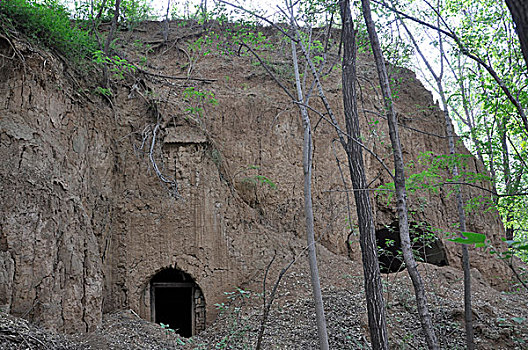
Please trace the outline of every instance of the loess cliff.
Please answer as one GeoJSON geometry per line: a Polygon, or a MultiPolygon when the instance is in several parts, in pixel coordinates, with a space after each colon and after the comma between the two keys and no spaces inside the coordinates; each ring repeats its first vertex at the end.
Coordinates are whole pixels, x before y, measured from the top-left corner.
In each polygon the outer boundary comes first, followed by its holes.
{"type": "MultiPolygon", "coordinates": [[[[130,31],[119,32],[118,51],[142,70],[113,80],[113,95],[97,94],[101,83],[58,56],[20,37],[0,37],[0,309],[45,328],[67,333],[98,332],[105,314],[125,309],[148,321],[159,321],[164,288],[189,287],[193,321],[188,334],[196,334],[213,324],[219,312],[214,305],[227,302],[226,293],[239,287],[261,291],[262,278],[273,257],[272,277],[295,256],[299,260],[281,287],[277,303],[286,310],[273,316],[293,328],[288,334],[295,334],[296,320],[286,312],[309,307],[305,255],[302,165],[302,127],[298,110],[251,54],[206,31],[196,23],[171,23],[167,42],[163,42],[161,23],[150,22],[130,31]]],[[[331,125],[314,113],[312,117],[314,142],[313,193],[316,230],[326,302],[353,302],[329,308],[331,324],[358,324],[350,334],[367,334],[365,310],[361,300],[362,272],[354,205],[345,157],[331,125]]],[[[460,247],[446,240],[446,234],[456,232],[457,213],[452,188],[440,187],[435,191],[420,191],[410,194],[411,219],[419,233],[435,233],[436,238],[426,252],[421,267],[432,294],[452,302],[443,308],[462,331],[460,247]]],[[[410,70],[391,68],[398,96],[396,102],[404,155],[410,173],[424,170],[420,154],[442,155],[448,153],[443,114],[410,70]]],[[[513,279],[507,265],[484,249],[470,248],[472,272],[474,278],[477,322],[481,322],[480,344],[508,346],[510,334],[499,333],[496,319],[518,305],[526,311],[526,298],[499,300],[511,286],[513,279]]],[[[363,142],[392,169],[392,158],[373,59],[361,53],[358,64],[363,142]]],[[[380,244],[397,234],[397,214],[385,191],[371,191],[380,244]]],[[[468,230],[485,233],[495,247],[501,247],[504,230],[496,212],[478,209],[468,212],[468,230]]],[[[260,50],[278,77],[289,83],[293,71],[288,56],[289,44],[276,38],[268,28],[260,29],[273,38],[273,47],[260,50]]],[[[365,153],[367,179],[373,190],[392,180],[375,156],[365,153]]],[[[340,69],[334,69],[325,80],[326,92],[338,117],[342,117],[340,69]]],[[[405,309],[400,291],[388,289],[393,338],[403,337],[393,310],[405,309]]],[[[405,272],[386,274],[389,285],[408,285],[405,272]]],[[[484,166],[469,156],[464,170],[485,174],[484,166]]],[[[465,187],[465,198],[486,197],[487,193],[476,187],[465,187]]],[[[460,142],[459,153],[470,154],[460,142]]],[[[298,318],[311,318],[309,309],[298,318]]],[[[337,31],[333,38],[335,45],[340,43],[337,31]]],[[[479,187],[490,188],[488,183],[480,182],[479,187]]],[[[298,348],[310,348],[310,342],[298,348]]],[[[315,107],[321,104],[313,97],[315,107]]]]}

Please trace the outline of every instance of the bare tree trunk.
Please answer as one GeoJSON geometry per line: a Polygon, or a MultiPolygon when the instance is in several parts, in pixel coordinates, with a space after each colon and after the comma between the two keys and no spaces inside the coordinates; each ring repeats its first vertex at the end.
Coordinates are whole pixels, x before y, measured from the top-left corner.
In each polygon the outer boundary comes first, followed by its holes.
{"type": "Polygon", "coordinates": [[[165,17],[163,23],[163,40],[164,44],[166,44],[168,40],[169,28],[169,22],[170,4],[171,0],[167,0],[167,8],[165,17]]]}
{"type": "MultiPolygon", "coordinates": [[[[104,53],[106,56],[110,56],[110,46],[114,36],[115,30],[116,30],[119,17],[119,13],[121,0],[116,0],[115,4],[114,17],[113,16],[111,27],[104,46],[104,53]]],[[[110,81],[109,77],[107,64],[105,63],[103,67],[104,83],[106,88],[110,88],[110,81]]]]}
{"type": "Polygon", "coordinates": [[[344,111],[347,134],[347,140],[340,138],[347,155],[350,174],[354,191],[359,228],[367,306],[370,336],[373,349],[388,349],[388,340],[383,292],[377,253],[377,247],[372,209],[368,191],[361,146],[353,141],[361,139],[359,120],[357,111],[356,78],[356,39],[348,0],[340,0],[340,6],[342,23],[343,55],[343,61],[342,78],[344,111]]]}
{"type": "MultiPolygon", "coordinates": [[[[455,143],[454,138],[455,134],[454,129],[447,105],[447,101],[443,87],[442,81],[444,65],[443,64],[444,56],[443,43],[441,34],[439,32],[439,46],[441,63],[440,66],[440,72],[438,75],[424,55],[414,37],[399,15],[397,16],[407,33],[417,52],[433,77],[437,86],[437,90],[440,96],[444,110],[444,115],[446,127],[446,133],[448,140],[449,152],[452,156],[456,154],[455,143]]],[[[471,350],[475,349],[473,324],[471,286],[470,263],[468,249],[467,245],[461,245],[462,257],[462,265],[464,273],[464,299],[465,317],[466,339],[467,349],[471,350]]],[[[456,191],[457,212],[459,217],[459,227],[460,235],[463,236],[463,232],[466,232],[466,218],[464,210],[464,203],[460,186],[457,186],[456,191]]],[[[455,178],[459,175],[458,167],[455,163],[452,168],[452,173],[455,178]]],[[[463,106],[467,109],[466,105],[463,106]]]]}
{"type": "Polygon", "coordinates": [[[395,184],[401,244],[404,260],[415,291],[418,311],[427,344],[429,349],[439,349],[438,342],[434,330],[431,317],[428,308],[426,295],[423,281],[418,271],[416,262],[413,255],[410,239],[406,196],[404,166],[396,115],[394,111],[389,80],[384,61],[382,55],[379,41],[372,18],[370,4],[370,0],[362,0],[362,9],[366,24],[378,72],[382,94],[384,99],[394,160],[395,172],[395,184]]]}
{"type": "Polygon", "coordinates": [[[110,31],[106,40],[104,48],[104,54],[109,55],[110,46],[114,36],[116,30],[119,17],[120,7],[121,0],[116,0],[115,5],[114,16],[112,20],[110,31]]]}
{"type": "Polygon", "coordinates": [[[318,270],[317,263],[314,234],[312,197],[311,190],[312,144],[311,125],[307,110],[304,104],[304,99],[300,79],[295,43],[292,40],[292,55],[298,99],[303,125],[303,162],[304,184],[304,207],[306,222],[306,228],[309,264],[311,273],[311,280],[316,312],[316,321],[317,325],[320,349],[325,350],[329,349],[327,330],[318,270]]]}
{"type": "MultiPolygon", "coordinates": [[[[467,350],[475,350],[472,307],[471,286],[470,261],[469,254],[467,245],[461,244],[462,256],[462,264],[464,275],[464,300],[465,318],[466,340],[467,350]]],[[[449,151],[451,155],[455,155],[454,131],[453,124],[448,112],[447,101],[442,86],[441,79],[437,78],[437,83],[440,89],[442,102],[444,105],[444,113],[449,146],[449,151]]],[[[466,218],[464,208],[464,202],[462,197],[461,188],[457,185],[456,193],[457,209],[459,217],[459,228],[460,234],[463,238],[463,233],[467,231],[466,224],[466,218]]],[[[452,170],[453,177],[458,177],[459,173],[457,165],[454,163],[452,170]]]]}
{"type": "MultiPolygon", "coordinates": [[[[465,318],[466,340],[467,350],[475,350],[472,307],[471,286],[470,261],[469,254],[467,245],[461,244],[462,258],[462,264],[464,275],[464,302],[465,318]]],[[[449,114],[447,103],[441,80],[441,77],[436,76],[427,62],[427,64],[430,70],[434,76],[437,83],[444,108],[444,114],[446,126],[446,133],[448,137],[449,151],[452,156],[456,153],[455,147],[454,136],[455,134],[451,118],[449,114]]],[[[459,217],[459,226],[460,235],[463,236],[463,233],[467,231],[466,224],[466,219],[463,200],[460,186],[457,186],[456,193],[457,209],[459,217]]],[[[452,170],[453,177],[458,177],[459,173],[458,166],[454,163],[452,170]]],[[[443,58],[443,51],[441,48],[441,54],[443,58]]]]}
{"type": "MultiPolygon", "coordinates": [[[[509,153],[509,149],[507,139],[507,128],[506,124],[507,122],[506,118],[502,118],[504,119],[498,121],[498,125],[500,136],[502,148],[502,159],[503,173],[505,185],[505,193],[509,194],[512,193],[513,184],[513,180],[511,174],[509,153]]],[[[512,227],[508,223],[512,222],[513,216],[509,212],[503,218],[506,224],[506,229],[505,236],[506,240],[514,240],[514,231],[512,227]]]]}

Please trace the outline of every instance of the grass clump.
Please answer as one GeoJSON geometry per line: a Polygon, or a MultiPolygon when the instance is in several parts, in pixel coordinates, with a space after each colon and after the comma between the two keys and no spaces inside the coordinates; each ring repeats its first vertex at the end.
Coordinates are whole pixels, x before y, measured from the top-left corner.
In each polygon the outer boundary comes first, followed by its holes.
{"type": "Polygon", "coordinates": [[[97,43],[92,35],[80,28],[76,27],[70,19],[70,14],[68,10],[56,0],[47,0],[43,1],[29,0],[0,0],[0,19],[3,26],[7,26],[21,32],[30,38],[58,51],[66,57],[74,61],[79,62],[86,58],[90,58],[95,50],[97,50],[97,43]]]}

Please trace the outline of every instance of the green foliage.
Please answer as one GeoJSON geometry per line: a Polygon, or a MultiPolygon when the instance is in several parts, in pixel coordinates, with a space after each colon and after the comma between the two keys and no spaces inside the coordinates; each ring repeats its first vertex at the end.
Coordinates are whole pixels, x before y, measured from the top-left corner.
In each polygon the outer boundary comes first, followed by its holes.
{"type": "MultiPolygon", "coordinates": [[[[501,239],[508,245],[509,250],[498,255],[503,259],[508,259],[515,255],[519,256],[521,258],[526,262],[528,259],[528,243],[524,240],[506,240],[506,238],[501,239]]],[[[492,251],[492,254],[498,253],[499,252],[492,251]]]]}
{"type": "MultiPolygon", "coordinates": [[[[257,50],[271,48],[271,42],[258,27],[254,17],[243,11],[231,7],[221,3],[214,3],[212,7],[204,11],[200,4],[191,8],[190,2],[184,2],[183,6],[174,6],[170,9],[172,18],[178,21],[180,26],[186,26],[192,23],[202,24],[215,20],[222,29],[218,32],[208,27],[202,35],[197,39],[189,43],[188,48],[191,54],[191,65],[201,57],[209,55],[213,52],[224,55],[249,55],[245,50],[241,50],[241,45],[248,45],[257,50]],[[212,44],[216,42],[216,46],[212,44]]],[[[255,11],[259,14],[263,11],[255,11]]]]}
{"type": "MultiPolygon", "coordinates": [[[[176,345],[187,346],[191,345],[193,349],[218,349],[232,349],[236,343],[236,349],[253,349],[247,336],[250,329],[249,322],[243,312],[244,307],[251,298],[257,297],[261,297],[261,294],[251,292],[238,287],[235,291],[223,293],[228,301],[214,304],[219,313],[219,318],[226,323],[225,333],[220,340],[213,344],[200,343],[199,339],[193,337],[184,339],[175,336],[175,341],[176,345]]],[[[160,323],[160,326],[165,330],[167,335],[175,334],[177,330],[171,329],[169,324],[160,323]]]]}
{"type": "MultiPolygon", "coordinates": [[[[115,8],[115,0],[75,0],[73,13],[76,19],[89,22],[89,25],[93,25],[92,21],[96,21],[95,25],[97,26],[101,23],[107,22],[111,22],[114,16],[115,8]]],[[[139,22],[151,19],[153,8],[151,4],[152,0],[121,0],[118,22],[122,25],[128,26],[130,28],[139,22]]]]}
{"type": "Polygon", "coordinates": [[[245,304],[253,295],[253,293],[237,287],[236,291],[224,293],[228,300],[228,302],[214,304],[220,313],[220,317],[225,317],[229,325],[228,326],[227,334],[218,342],[214,345],[214,349],[228,349],[232,348],[232,343],[237,344],[237,348],[251,349],[245,338],[250,328],[250,327],[242,313],[243,308],[245,304]]]}
{"type": "MultiPolygon", "coordinates": [[[[431,193],[438,193],[441,187],[446,187],[449,195],[456,189],[455,185],[464,184],[477,184],[481,182],[488,182],[491,180],[488,175],[471,171],[463,171],[468,165],[468,161],[472,160],[472,156],[467,154],[440,155],[436,155],[432,152],[422,152],[419,156],[417,163],[413,162],[408,163],[406,168],[406,173],[409,174],[406,180],[406,189],[408,193],[416,193],[420,191],[427,191],[431,193]],[[450,170],[456,165],[460,173],[456,176],[451,176],[450,170]],[[415,171],[418,167],[424,169],[416,173],[415,171]]],[[[377,195],[384,197],[388,205],[392,200],[395,188],[393,182],[382,185],[378,187],[377,195]]],[[[477,204],[482,202],[472,202],[472,204],[477,204]]]]}
{"type": "Polygon", "coordinates": [[[195,87],[187,87],[183,92],[183,99],[187,104],[186,111],[190,117],[199,119],[203,117],[205,111],[206,105],[210,105],[215,106],[219,104],[215,97],[214,93],[210,91],[205,91],[200,90],[195,87]]]}
{"type": "Polygon", "coordinates": [[[108,88],[104,88],[99,86],[95,88],[95,93],[105,97],[111,97],[113,94],[111,90],[108,88]]]}
{"type": "Polygon", "coordinates": [[[449,239],[448,240],[453,242],[458,243],[469,245],[473,245],[477,248],[484,247],[486,246],[486,237],[484,234],[472,232],[461,232],[464,237],[460,237],[449,239]]]}
{"type": "Polygon", "coordinates": [[[162,323],[160,323],[160,326],[168,332],[166,333],[175,333],[175,330],[171,328],[170,329],[170,325],[162,323]]]}
{"type": "Polygon", "coordinates": [[[320,27],[326,25],[332,15],[336,17],[339,13],[339,3],[334,1],[320,0],[312,0],[310,1],[304,1],[299,4],[298,11],[299,12],[298,17],[313,27],[320,27]]]}
{"type": "MultiPolygon", "coordinates": [[[[424,222],[410,222],[409,227],[413,257],[418,261],[425,261],[426,257],[424,251],[427,248],[431,248],[434,243],[438,241],[438,234],[439,230],[436,230],[428,224],[424,222]]],[[[386,238],[383,247],[378,245],[378,255],[387,257],[391,259],[396,259],[402,262],[404,261],[403,257],[403,253],[401,249],[396,249],[396,245],[399,244],[399,233],[396,227],[389,225],[384,226],[390,233],[393,238],[386,238]]]]}
{"type": "Polygon", "coordinates": [[[322,42],[319,40],[312,40],[309,46],[308,46],[313,54],[312,59],[313,63],[317,66],[324,62],[324,58],[320,55],[324,52],[324,47],[322,42]]]}
{"type": "Polygon", "coordinates": [[[270,188],[274,189],[278,186],[275,183],[265,176],[263,175],[253,175],[255,176],[245,177],[243,180],[243,181],[252,183],[256,184],[260,183],[260,184],[269,186],[270,188]]]}
{"type": "MultiPolygon", "coordinates": [[[[392,65],[400,67],[406,67],[410,66],[410,62],[414,52],[413,46],[406,40],[399,22],[395,20],[395,14],[390,10],[381,6],[376,6],[373,2],[373,8],[379,18],[375,24],[382,48],[383,55],[392,65]]],[[[368,43],[368,34],[366,38],[360,41],[367,40],[368,43]]],[[[390,70],[396,67],[388,67],[389,71],[390,70]]]]}
{"type": "MultiPolygon", "coordinates": [[[[484,196],[470,199],[466,209],[478,210],[494,208],[498,210],[506,228],[513,230],[516,240],[528,243],[528,196],[522,194],[528,192],[528,178],[526,134],[518,111],[502,89],[508,89],[511,94],[525,110],[528,105],[528,75],[512,19],[504,1],[474,0],[442,0],[436,3],[427,3],[421,0],[411,0],[403,2],[394,2],[400,11],[454,34],[459,38],[459,43],[442,34],[441,42],[437,31],[406,20],[413,35],[437,73],[441,75],[443,87],[447,96],[447,106],[465,145],[482,160],[491,175],[490,179],[497,193],[505,195],[496,197],[484,196]],[[480,59],[495,71],[501,82],[497,82],[486,69],[465,54],[470,54],[480,59]],[[445,57],[439,57],[441,47],[445,57]]],[[[391,11],[376,5],[381,28],[392,28],[391,33],[405,39],[398,31],[399,25],[391,11]]],[[[423,72],[423,65],[416,64],[413,68],[429,82],[433,90],[437,90],[436,81],[423,72]]],[[[391,36],[381,35],[382,39],[392,50],[397,51],[398,44],[391,36]]],[[[468,174],[460,174],[468,181],[468,174]]],[[[480,181],[476,178],[471,183],[480,181]]]]}
{"type": "Polygon", "coordinates": [[[213,93],[209,91],[201,91],[199,90],[195,87],[189,87],[184,90],[184,91],[183,95],[184,99],[189,100],[196,99],[200,101],[206,101],[215,105],[219,104],[218,103],[216,99],[214,97],[214,93],[213,93]]]}
{"type": "Polygon", "coordinates": [[[30,38],[58,51],[62,54],[71,59],[78,61],[84,58],[90,57],[92,53],[96,48],[96,41],[88,32],[77,27],[70,19],[70,14],[66,7],[62,6],[59,0],[47,0],[43,1],[29,0],[11,0],[0,2],[0,17],[2,22],[6,22],[12,27],[22,32],[30,38]]]}
{"type": "Polygon", "coordinates": [[[522,317],[497,317],[496,321],[499,327],[505,328],[509,328],[511,332],[511,337],[514,342],[520,345],[523,350],[527,343],[523,333],[519,331],[519,327],[528,320],[522,317]]]}
{"type": "MultiPolygon", "coordinates": [[[[189,50],[194,56],[198,55],[199,56],[206,56],[211,53],[210,46],[211,48],[212,41],[212,37],[208,35],[203,35],[194,41],[189,43],[188,46],[189,50]]],[[[193,64],[197,60],[196,58],[193,60],[193,64]]]]}
{"type": "Polygon", "coordinates": [[[394,194],[395,190],[395,186],[394,182],[390,182],[381,185],[377,188],[376,193],[377,198],[381,198],[385,200],[387,207],[391,204],[394,194]]]}
{"type": "MultiPolygon", "coordinates": [[[[196,22],[199,24],[203,24],[208,21],[212,18],[214,9],[213,10],[205,9],[200,5],[204,3],[195,3],[193,6],[193,2],[187,0],[180,2],[173,2],[169,10],[170,18],[174,20],[180,21],[181,25],[184,26],[188,25],[189,22],[196,22]]],[[[218,6],[225,7],[225,5],[221,4],[215,4],[213,8],[217,8],[218,6]]]]}
{"type": "Polygon", "coordinates": [[[132,73],[136,72],[136,67],[128,62],[126,59],[123,59],[116,55],[112,57],[106,56],[104,52],[100,50],[96,50],[93,54],[93,58],[94,62],[100,65],[106,65],[110,68],[110,72],[113,73],[113,78],[119,80],[124,80],[124,73],[132,73]]]}
{"type": "MultiPolygon", "coordinates": [[[[221,53],[229,55],[234,55],[238,53],[242,45],[247,45],[256,50],[273,49],[273,45],[268,37],[263,34],[264,33],[254,26],[244,21],[238,21],[231,26],[227,26],[225,29],[226,41],[216,47],[221,53]]],[[[250,55],[245,48],[242,52],[243,55],[250,55]]]]}
{"type": "Polygon", "coordinates": [[[271,189],[275,189],[277,187],[276,183],[275,183],[267,177],[263,175],[259,174],[255,175],[248,175],[247,173],[251,170],[256,170],[260,169],[260,167],[256,165],[249,165],[249,166],[240,170],[236,172],[235,177],[241,174],[246,174],[242,179],[243,182],[246,182],[251,183],[255,185],[257,184],[266,185],[270,187],[271,189]]]}
{"type": "MultiPolygon", "coordinates": [[[[169,324],[160,323],[161,328],[163,328],[166,332],[167,335],[172,334],[176,334],[176,330],[172,329],[169,324]]],[[[182,345],[182,346],[186,344],[182,339],[178,337],[179,338],[175,338],[175,341],[177,345],[182,345]]],[[[187,343],[192,343],[192,339],[188,339],[187,343]]]]}

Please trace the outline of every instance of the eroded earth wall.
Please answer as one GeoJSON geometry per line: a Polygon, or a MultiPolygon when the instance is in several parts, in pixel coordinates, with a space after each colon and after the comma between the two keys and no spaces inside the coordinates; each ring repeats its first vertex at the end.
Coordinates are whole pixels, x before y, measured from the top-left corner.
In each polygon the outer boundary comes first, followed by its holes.
{"type": "Polygon", "coordinates": [[[61,63],[54,56],[34,51],[24,43],[16,43],[25,60],[17,56],[10,59],[13,51],[7,40],[1,39],[0,50],[8,56],[3,58],[0,70],[1,91],[0,106],[0,157],[1,161],[0,182],[0,303],[4,309],[15,315],[27,318],[47,327],[69,331],[94,329],[100,320],[102,311],[103,270],[97,236],[102,230],[97,202],[106,200],[110,189],[105,171],[112,168],[112,146],[104,141],[106,131],[94,129],[94,125],[100,118],[95,116],[95,110],[80,102],[70,81],[66,79],[61,63]],[[92,158],[97,155],[97,162],[92,158]]]}
{"type": "MultiPolygon", "coordinates": [[[[225,301],[225,292],[260,280],[267,265],[275,254],[283,258],[294,256],[304,249],[301,150],[301,125],[296,108],[248,55],[241,57],[213,53],[194,62],[193,75],[211,80],[176,82],[159,78],[118,83],[111,101],[85,91],[85,84],[61,60],[22,41],[0,40],[0,51],[4,56],[0,70],[0,196],[0,307],[47,327],[69,332],[93,330],[100,322],[102,313],[128,307],[146,319],[150,319],[150,280],[157,272],[172,266],[189,273],[204,293],[208,323],[215,315],[214,304],[225,301]],[[158,179],[152,167],[153,159],[165,177],[177,180],[178,196],[158,179]],[[218,104],[195,100],[185,92],[189,88],[214,94],[218,104]],[[13,45],[22,56],[13,55],[13,45]],[[154,129],[157,140],[151,148],[154,129]]],[[[355,213],[344,158],[333,129],[314,114],[314,208],[317,239],[330,251],[360,262],[359,243],[354,229],[355,213]],[[346,220],[350,202],[351,223],[346,220]]],[[[416,161],[425,150],[437,155],[447,153],[443,116],[429,95],[410,71],[398,70],[399,97],[396,102],[406,163],[416,161]]],[[[359,72],[362,89],[361,121],[366,145],[391,167],[392,159],[380,99],[375,87],[375,69],[367,56],[361,56],[359,72]]],[[[410,196],[413,221],[426,223],[445,232],[452,232],[457,219],[454,198],[442,187],[438,192],[425,192],[410,196]]],[[[488,283],[504,289],[507,267],[485,252],[472,249],[472,266],[488,283]]],[[[174,46],[150,58],[150,69],[169,76],[184,74],[186,56],[174,46]]],[[[472,230],[486,233],[495,245],[504,231],[495,212],[471,213],[468,222],[472,230]]],[[[393,223],[397,213],[385,197],[373,194],[377,228],[393,223]]],[[[373,156],[365,155],[367,177],[373,188],[392,180],[373,156]]],[[[338,116],[342,118],[338,72],[328,78],[328,95],[338,116]]],[[[443,240],[449,265],[460,266],[459,247],[443,240]]],[[[469,170],[485,171],[473,158],[467,165],[469,170]]],[[[287,77],[289,64],[286,58],[278,63],[287,77]]],[[[466,197],[482,194],[472,187],[466,197]]],[[[142,37],[129,37],[127,43],[142,37]]]]}

